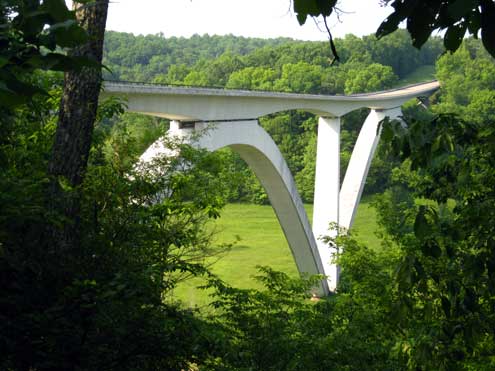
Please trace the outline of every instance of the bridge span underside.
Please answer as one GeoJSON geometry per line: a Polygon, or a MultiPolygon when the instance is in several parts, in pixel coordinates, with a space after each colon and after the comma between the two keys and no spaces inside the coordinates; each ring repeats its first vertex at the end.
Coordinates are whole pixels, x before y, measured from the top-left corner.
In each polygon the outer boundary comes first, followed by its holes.
{"type": "MultiPolygon", "coordinates": [[[[351,227],[362,193],[368,171],[379,140],[379,123],[386,117],[395,118],[401,115],[400,106],[414,97],[427,97],[440,87],[436,81],[378,93],[349,96],[328,96],[212,89],[186,88],[118,83],[106,83],[102,96],[119,96],[127,98],[129,111],[173,119],[168,135],[191,139],[192,144],[212,151],[229,146],[242,157],[254,172],[265,189],[286,237],[300,273],[327,275],[328,279],[323,281],[318,291],[323,295],[336,288],[339,272],[338,267],[332,263],[332,251],[319,237],[337,233],[328,230],[329,224],[334,223],[346,229],[351,227]],[[311,228],[292,176],[282,155],[269,135],[258,123],[258,118],[264,115],[290,109],[302,109],[320,116],[318,128],[313,224],[311,228]],[[340,116],[364,106],[371,109],[357,139],[342,185],[340,183],[340,116]],[[180,121],[188,121],[190,125],[182,125],[180,121]]],[[[162,143],[154,143],[141,157],[141,161],[149,161],[154,157],[165,153],[162,143]]]]}

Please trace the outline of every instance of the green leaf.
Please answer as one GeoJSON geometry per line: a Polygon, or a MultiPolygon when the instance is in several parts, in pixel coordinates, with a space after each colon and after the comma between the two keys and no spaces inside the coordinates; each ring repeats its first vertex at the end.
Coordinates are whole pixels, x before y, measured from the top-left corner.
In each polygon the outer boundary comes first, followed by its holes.
{"type": "Polygon", "coordinates": [[[326,17],[330,16],[337,2],[337,0],[316,0],[317,7],[321,15],[326,17]]]}
{"type": "Polygon", "coordinates": [[[438,258],[442,255],[442,251],[436,240],[432,239],[427,239],[421,246],[421,250],[424,255],[429,257],[438,258]]]}
{"type": "Polygon", "coordinates": [[[57,44],[61,47],[65,47],[72,48],[82,44],[88,40],[87,33],[80,27],[76,24],[71,21],[67,21],[68,26],[64,28],[59,28],[54,31],[55,37],[57,44]]]}
{"type": "Polygon", "coordinates": [[[308,15],[311,16],[317,16],[318,14],[318,8],[316,0],[294,0],[294,10],[297,15],[298,20],[301,25],[305,23],[306,20],[308,15]]]}
{"type": "Polygon", "coordinates": [[[1,88],[0,86],[0,107],[13,108],[17,106],[25,103],[28,101],[29,97],[17,94],[9,90],[1,88]]]}
{"type": "Polygon", "coordinates": [[[385,19],[381,24],[377,30],[376,35],[379,39],[393,32],[398,29],[399,24],[408,17],[414,9],[415,5],[415,1],[401,1],[397,0],[392,3],[392,7],[394,8],[394,12],[385,19]]]}
{"type": "Polygon", "coordinates": [[[464,22],[458,25],[454,25],[448,28],[444,37],[444,45],[447,50],[454,52],[458,49],[461,44],[467,29],[467,23],[464,22]]]}
{"type": "Polygon", "coordinates": [[[50,23],[50,18],[49,14],[43,11],[36,11],[25,14],[22,17],[22,14],[15,18],[15,22],[19,24],[18,28],[23,34],[24,38],[28,40],[37,37],[43,30],[45,26],[50,23]]]}
{"type": "Polygon", "coordinates": [[[57,46],[55,35],[51,33],[47,33],[49,34],[44,34],[40,35],[39,40],[41,45],[46,48],[52,51],[56,50],[57,46]]]}
{"type": "Polygon", "coordinates": [[[15,76],[11,78],[3,76],[4,82],[7,89],[3,89],[6,91],[9,91],[19,95],[25,97],[29,98],[36,94],[47,94],[46,91],[37,86],[18,80],[15,76]]]}
{"type": "Polygon", "coordinates": [[[495,4],[491,1],[487,1],[482,8],[481,19],[481,34],[482,42],[487,51],[495,58],[495,21],[494,23],[495,15],[495,4]]]}
{"type": "Polygon", "coordinates": [[[305,23],[307,18],[307,14],[299,13],[298,12],[296,16],[297,18],[300,25],[306,24],[305,23]]]}
{"type": "Polygon", "coordinates": [[[65,20],[61,22],[56,23],[49,27],[46,31],[48,32],[52,32],[60,29],[65,30],[69,29],[72,26],[77,24],[76,20],[70,19],[69,20],[65,20]]]}
{"type": "Polygon", "coordinates": [[[4,67],[5,65],[9,63],[9,59],[7,58],[1,57],[0,55],[0,68],[4,67]]]}
{"type": "Polygon", "coordinates": [[[481,25],[481,16],[480,12],[477,10],[470,13],[467,17],[467,23],[468,31],[472,34],[474,38],[478,39],[478,33],[480,29],[481,25]]]}
{"type": "Polygon", "coordinates": [[[62,71],[76,71],[80,70],[85,67],[90,68],[102,68],[101,64],[89,58],[81,57],[71,57],[57,53],[50,53],[43,56],[38,55],[32,58],[27,62],[33,67],[47,70],[62,71]]]}
{"type": "Polygon", "coordinates": [[[413,281],[413,267],[416,260],[414,256],[406,256],[404,260],[398,265],[396,273],[398,283],[401,288],[409,288],[413,281]]]}
{"type": "Polygon", "coordinates": [[[75,19],[72,14],[67,7],[64,0],[44,0],[42,7],[56,22],[62,22],[69,19],[75,19]]]}
{"type": "Polygon", "coordinates": [[[420,49],[429,38],[433,30],[432,26],[431,26],[434,21],[431,16],[422,12],[418,9],[415,14],[410,16],[407,21],[407,29],[411,35],[412,41],[413,46],[420,49]]]}
{"type": "Polygon", "coordinates": [[[441,298],[441,305],[446,317],[449,318],[450,318],[451,314],[451,305],[450,301],[447,297],[443,296],[441,298]]]}
{"type": "Polygon", "coordinates": [[[428,211],[428,207],[421,205],[418,212],[416,216],[414,226],[414,232],[416,237],[421,240],[425,239],[430,236],[433,230],[427,218],[428,211]]]}
{"type": "Polygon", "coordinates": [[[376,37],[379,39],[397,30],[399,25],[402,20],[400,16],[395,13],[393,13],[382,22],[378,28],[376,32],[376,37]]]}
{"type": "Polygon", "coordinates": [[[304,24],[308,16],[316,17],[321,15],[327,17],[331,15],[335,6],[337,2],[336,0],[294,0],[294,11],[297,15],[298,22],[302,25],[304,24]]]}
{"type": "Polygon", "coordinates": [[[31,58],[26,62],[32,66],[32,67],[46,70],[65,71],[70,70],[75,68],[71,62],[71,58],[61,54],[57,53],[49,53],[45,55],[37,55],[31,58]]]}
{"type": "Polygon", "coordinates": [[[58,183],[61,189],[66,192],[70,192],[74,191],[74,188],[70,183],[68,179],[62,176],[59,176],[57,180],[58,180],[58,183]]]}
{"type": "Polygon", "coordinates": [[[448,5],[448,13],[451,18],[456,21],[460,19],[462,17],[471,12],[474,7],[476,6],[475,1],[471,0],[457,0],[452,3],[448,5]]]}

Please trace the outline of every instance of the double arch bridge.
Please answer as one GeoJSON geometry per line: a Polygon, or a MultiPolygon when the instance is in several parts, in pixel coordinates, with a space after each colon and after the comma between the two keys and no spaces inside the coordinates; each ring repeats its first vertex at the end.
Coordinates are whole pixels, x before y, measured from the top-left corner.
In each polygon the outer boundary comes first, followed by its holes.
{"type": "MultiPolygon", "coordinates": [[[[426,98],[439,89],[439,83],[434,81],[408,86],[398,89],[366,94],[343,96],[334,96],[186,87],[178,87],[118,82],[105,82],[102,97],[117,96],[127,99],[128,111],[171,119],[168,135],[188,138],[195,132],[204,133],[194,142],[198,146],[212,151],[228,146],[240,155],[252,169],[265,189],[287,240],[299,271],[303,273],[327,275],[328,279],[321,283],[320,292],[324,294],[334,290],[338,281],[339,269],[332,261],[330,248],[318,237],[331,234],[328,230],[329,223],[336,223],[341,227],[348,229],[352,226],[370,165],[379,140],[379,124],[385,117],[396,118],[401,115],[401,106],[407,101],[414,98],[426,98]],[[266,131],[259,125],[258,118],[268,114],[295,109],[304,110],[319,116],[318,127],[313,222],[311,226],[289,169],[277,146],[266,131]],[[359,108],[367,108],[371,110],[362,126],[343,180],[340,185],[340,117],[359,108]]],[[[147,149],[141,157],[141,161],[149,161],[167,151],[160,139],[147,149]]]]}

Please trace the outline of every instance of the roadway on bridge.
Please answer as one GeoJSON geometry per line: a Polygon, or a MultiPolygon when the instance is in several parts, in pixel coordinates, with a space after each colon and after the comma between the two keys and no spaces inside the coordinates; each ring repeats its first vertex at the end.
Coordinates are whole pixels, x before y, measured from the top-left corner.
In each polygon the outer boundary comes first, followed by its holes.
{"type": "Polygon", "coordinates": [[[126,97],[128,104],[128,111],[163,117],[173,120],[190,121],[237,120],[255,119],[265,115],[282,111],[297,109],[305,110],[320,116],[333,117],[339,117],[354,110],[365,107],[377,110],[396,108],[404,104],[407,100],[422,96],[429,96],[438,89],[440,85],[438,81],[433,81],[411,85],[401,88],[367,94],[345,95],[323,95],[257,91],[186,87],[107,81],[104,85],[102,97],[115,96],[126,97]]]}

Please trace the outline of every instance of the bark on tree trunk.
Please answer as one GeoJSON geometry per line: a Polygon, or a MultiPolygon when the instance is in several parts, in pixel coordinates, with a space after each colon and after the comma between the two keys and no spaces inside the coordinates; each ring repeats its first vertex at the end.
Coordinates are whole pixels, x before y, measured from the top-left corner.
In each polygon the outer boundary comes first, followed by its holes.
{"type": "MultiPolygon", "coordinates": [[[[100,68],[85,68],[79,72],[66,72],[64,79],[64,88],[60,106],[58,123],[50,161],[48,171],[52,179],[49,195],[50,210],[58,216],[63,218],[61,227],[52,226],[50,232],[55,247],[64,251],[71,249],[78,248],[80,244],[79,225],[80,202],[78,196],[77,187],[82,183],[87,166],[102,77],[100,68]],[[66,192],[60,184],[65,184],[76,191],[66,192]]],[[[81,4],[74,2],[78,22],[86,29],[89,36],[88,42],[71,51],[71,55],[89,57],[101,63],[102,59],[104,34],[109,0],[97,0],[88,4],[81,4]]]]}

